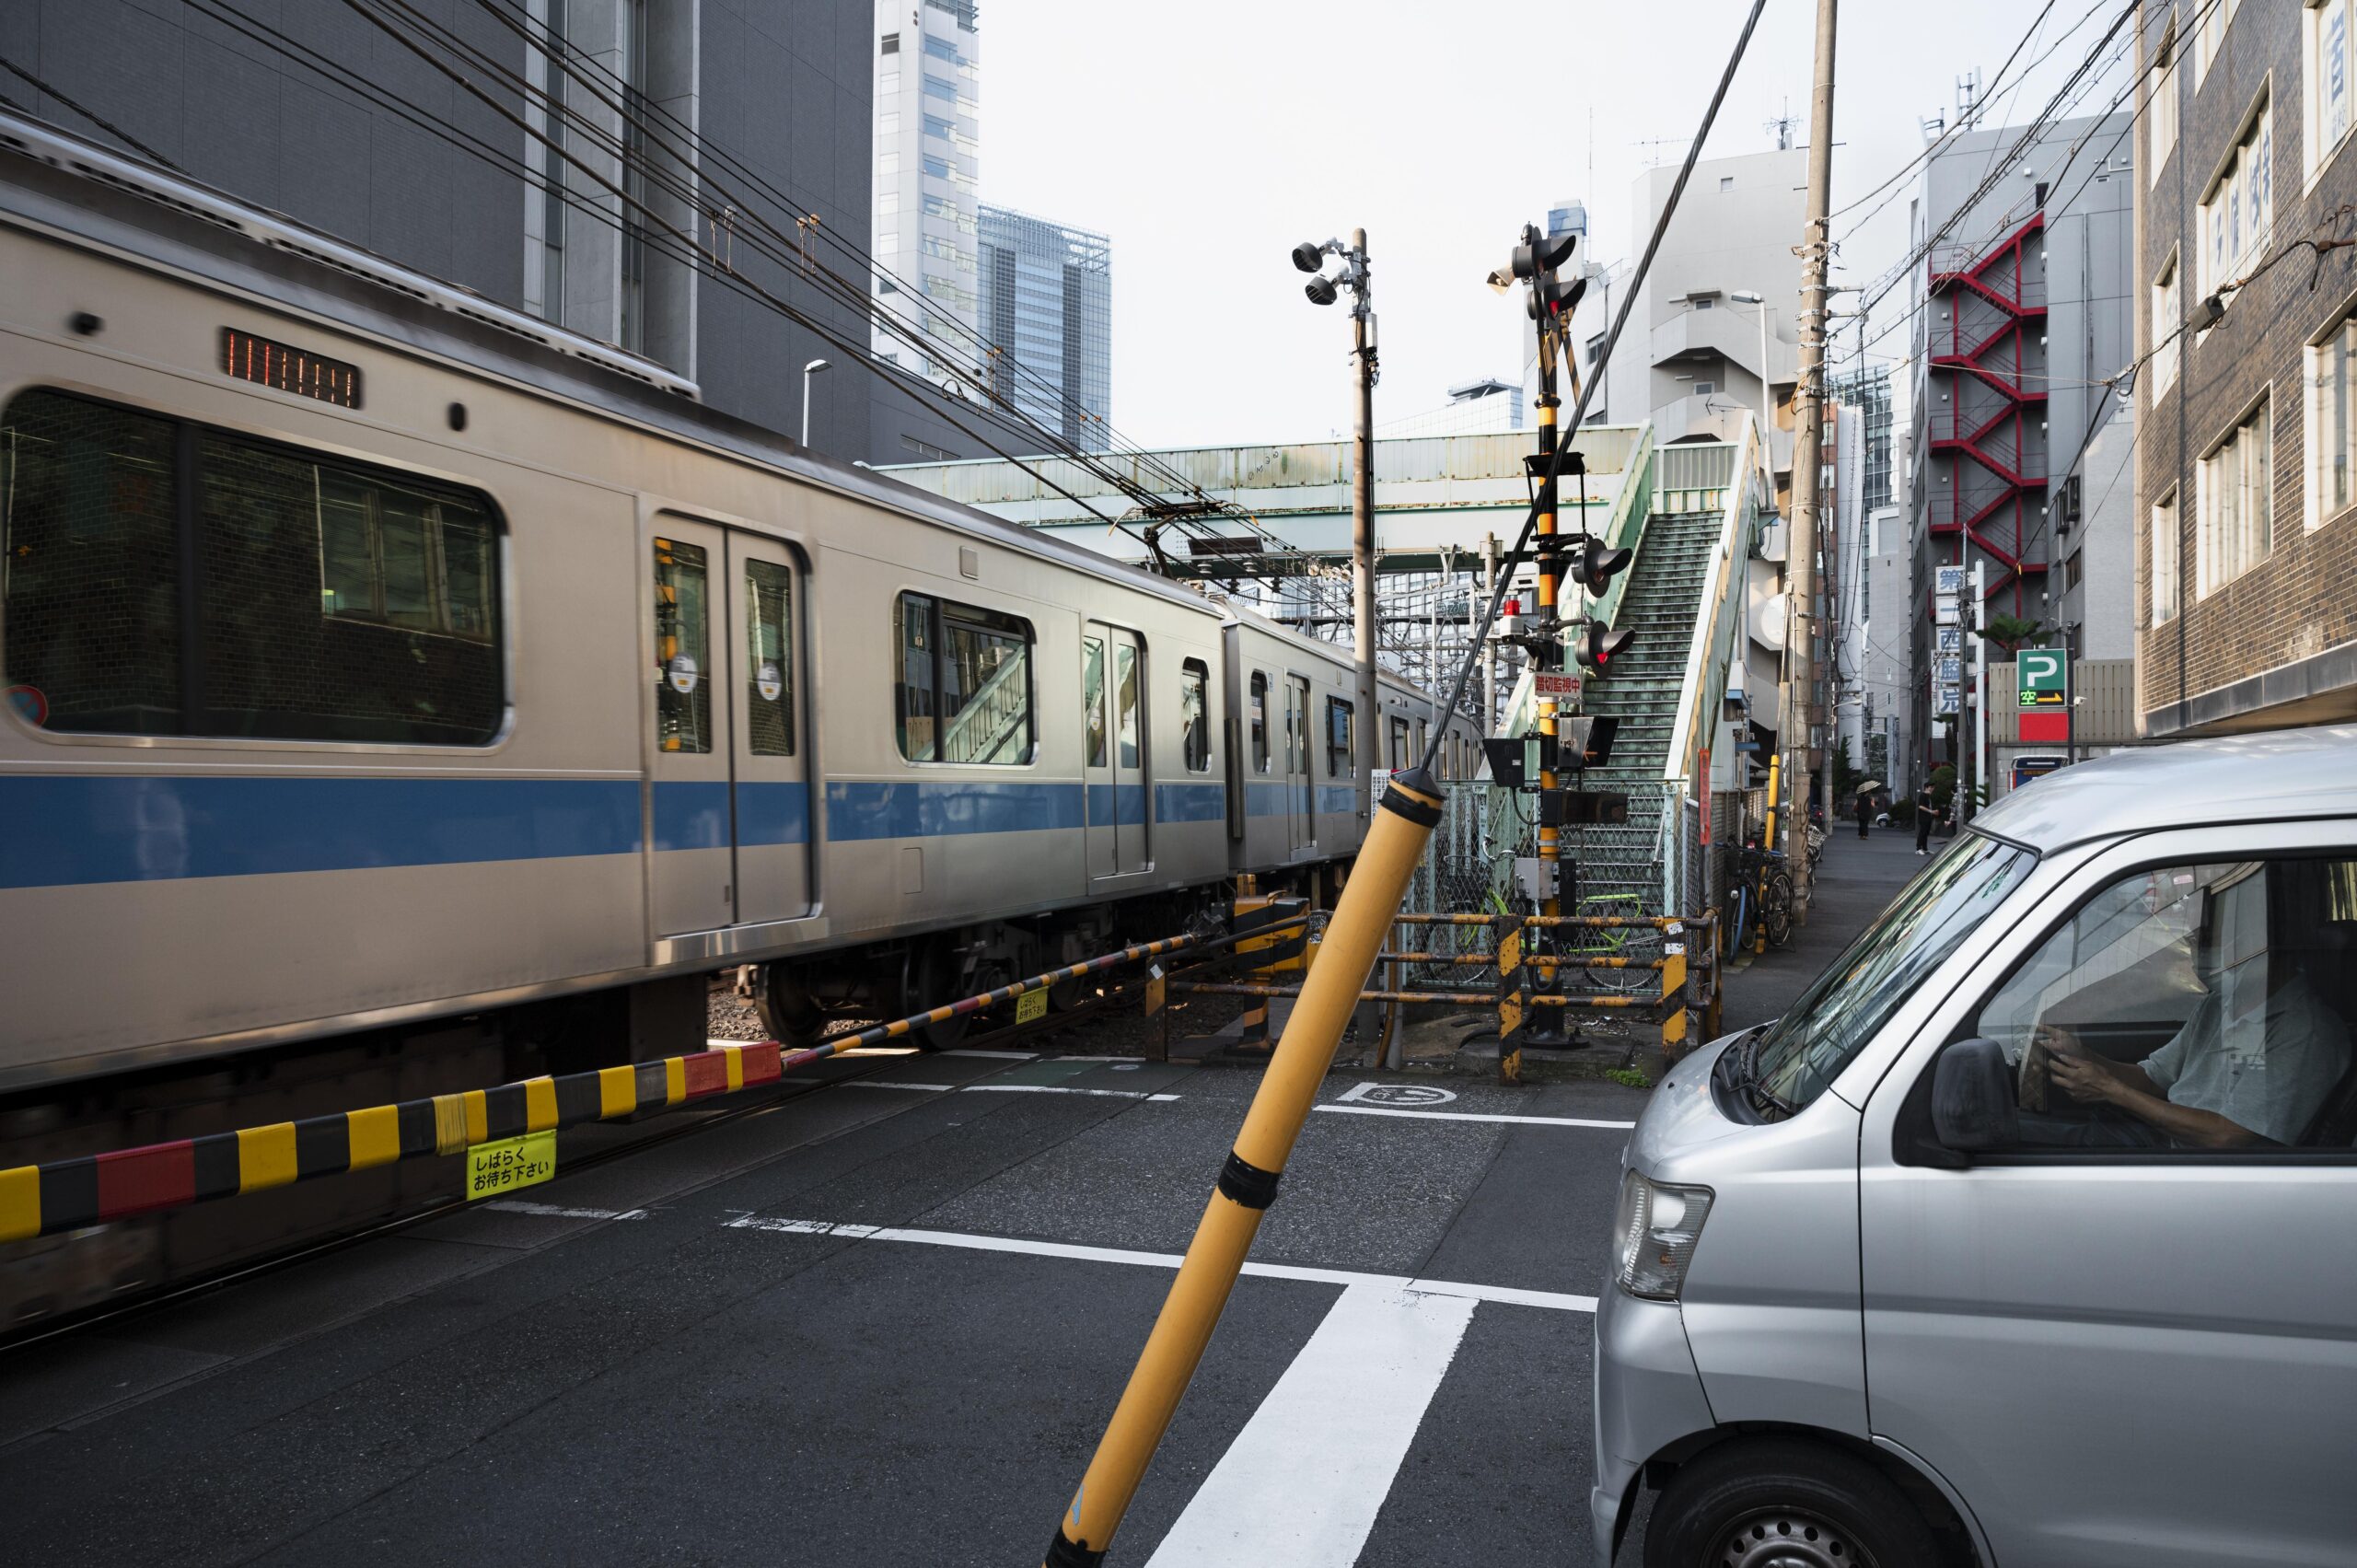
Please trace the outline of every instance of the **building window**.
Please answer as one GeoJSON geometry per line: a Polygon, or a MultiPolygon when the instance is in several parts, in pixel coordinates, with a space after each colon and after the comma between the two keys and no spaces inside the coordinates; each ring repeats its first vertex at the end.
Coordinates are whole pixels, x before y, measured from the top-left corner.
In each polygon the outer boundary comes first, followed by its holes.
{"type": "Polygon", "coordinates": [[[494,738],[505,714],[495,514],[478,492],[39,389],[18,396],[0,418],[0,551],[5,551],[5,681],[35,724],[61,731],[425,745],[483,745],[494,738]]]}
{"type": "Polygon", "coordinates": [[[2305,8],[2304,40],[2306,169],[2311,179],[2336,154],[2352,125],[2351,73],[2357,66],[2357,41],[2351,37],[2351,0],[2310,0],[2305,8]]]}
{"type": "Polygon", "coordinates": [[[2271,424],[2270,401],[2263,398],[2256,409],[2202,459],[2199,473],[2200,524],[2197,538],[2197,596],[2203,598],[2266,559],[2271,551],[2271,424]]]}
{"type": "Polygon", "coordinates": [[[895,32],[883,35],[880,43],[880,53],[887,55],[898,54],[900,49],[900,35],[895,32]]]}
{"type": "Polygon", "coordinates": [[[1329,695],[1327,700],[1327,757],[1329,777],[1340,778],[1352,776],[1354,771],[1353,706],[1350,701],[1329,695]]]}
{"type": "Polygon", "coordinates": [[[928,33],[923,37],[923,52],[926,56],[957,64],[961,63],[961,57],[955,44],[948,40],[928,33]]]}
{"type": "Polygon", "coordinates": [[[1208,721],[1208,670],[1203,661],[1190,658],[1181,662],[1179,714],[1182,735],[1182,755],[1186,770],[1195,772],[1208,772],[1211,761],[1211,743],[1208,721]]]}
{"type": "Polygon", "coordinates": [[[1735,185],[1734,177],[1730,176],[1721,176],[1719,190],[1724,193],[1733,192],[1735,185]]]}
{"type": "Polygon", "coordinates": [[[2207,0],[2200,9],[2195,40],[2195,83],[2198,89],[2210,66],[2222,52],[2224,37],[2240,0],[2207,0]]]}
{"type": "Polygon", "coordinates": [[[1715,382],[1698,380],[1693,385],[1691,390],[1694,395],[1704,396],[1715,393],[1715,382]]]}
{"type": "Polygon", "coordinates": [[[2179,600],[2179,528],[2175,493],[2152,506],[2148,547],[2150,565],[2150,624],[2156,629],[2177,617],[2179,600]]]}
{"type": "Polygon", "coordinates": [[[2306,512],[2306,526],[2316,527],[2345,511],[2357,498],[2357,475],[2351,475],[2352,459],[2357,459],[2357,322],[2353,316],[2338,323],[2322,341],[2309,347],[2306,381],[2311,389],[2305,445],[2311,458],[2306,512]]]}
{"type": "Polygon", "coordinates": [[[921,158],[923,173],[933,178],[946,180],[952,179],[951,167],[947,160],[931,154],[922,154],[921,158]]]}
{"type": "Polygon", "coordinates": [[[2177,252],[2172,250],[2151,290],[2150,399],[2154,402],[2170,389],[2177,377],[2179,356],[2178,336],[2183,322],[2177,252]]]}
{"type": "Polygon", "coordinates": [[[2148,179],[2154,181],[2177,142],[2179,80],[2176,74],[2177,45],[2175,19],[2172,16],[2151,59],[2147,78],[2148,179]]]}
{"type": "Polygon", "coordinates": [[[957,95],[955,83],[926,71],[923,75],[923,92],[924,96],[942,99],[955,104],[957,95]]]}
{"type": "Polygon", "coordinates": [[[955,125],[953,121],[929,111],[923,114],[923,129],[924,134],[946,141],[953,139],[955,134],[955,125]]]}
{"type": "Polygon", "coordinates": [[[2247,125],[2200,203],[2200,234],[2203,258],[2201,289],[2207,296],[2245,273],[2262,256],[2271,227],[2271,106],[2262,94],[2247,125]]]}
{"type": "Polygon", "coordinates": [[[896,725],[900,754],[910,761],[1019,766],[1031,761],[1033,723],[1029,668],[1033,632],[1028,621],[913,592],[901,594],[899,600],[896,670],[896,725]]]}

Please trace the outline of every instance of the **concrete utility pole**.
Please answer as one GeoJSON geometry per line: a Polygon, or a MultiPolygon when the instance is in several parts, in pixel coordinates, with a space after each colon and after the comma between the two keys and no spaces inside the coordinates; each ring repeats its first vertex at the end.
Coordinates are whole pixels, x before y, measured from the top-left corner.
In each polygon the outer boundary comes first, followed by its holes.
{"type": "Polygon", "coordinates": [[[1372,398],[1377,369],[1364,228],[1352,230],[1350,257],[1355,265],[1357,281],[1353,310],[1354,394],[1353,537],[1354,654],[1357,668],[1357,809],[1364,819],[1373,806],[1372,773],[1381,760],[1380,743],[1383,726],[1376,673],[1376,542],[1373,503],[1374,471],[1372,398]]]}
{"type": "Polygon", "coordinates": [[[1817,0],[1799,342],[1794,497],[1788,552],[1787,710],[1780,743],[1787,760],[1782,772],[1794,796],[1786,824],[1787,866],[1794,885],[1794,918],[1805,922],[1812,892],[1806,850],[1807,749],[1817,714],[1815,643],[1818,630],[1817,562],[1820,530],[1819,480],[1824,422],[1823,377],[1829,226],[1829,223],[1836,32],[1836,0],[1817,0]]]}

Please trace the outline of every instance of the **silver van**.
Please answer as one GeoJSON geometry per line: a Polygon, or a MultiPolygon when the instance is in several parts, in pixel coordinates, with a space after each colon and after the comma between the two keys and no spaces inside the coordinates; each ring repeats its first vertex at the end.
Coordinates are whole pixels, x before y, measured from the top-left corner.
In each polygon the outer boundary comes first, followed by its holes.
{"type": "Polygon", "coordinates": [[[1705,1046],[1667,1074],[1631,1136],[1616,1221],[1615,1271],[1596,1314],[1595,1560],[1610,1562],[1647,1489],[1646,1568],[1913,1568],[1920,1563],[2057,1568],[2357,1563],[2357,729],[2329,727],[2119,753],[2042,779],[1989,810],[1929,865],[1782,1019],[1705,1046]]]}

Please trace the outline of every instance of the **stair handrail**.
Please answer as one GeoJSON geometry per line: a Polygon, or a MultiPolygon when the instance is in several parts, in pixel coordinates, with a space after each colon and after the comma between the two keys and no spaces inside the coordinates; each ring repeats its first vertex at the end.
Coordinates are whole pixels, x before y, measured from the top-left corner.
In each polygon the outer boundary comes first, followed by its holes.
{"type": "Polygon", "coordinates": [[[956,762],[989,761],[1016,731],[1028,722],[1028,651],[1004,658],[945,726],[936,756],[939,761],[956,762]],[[953,744],[962,738],[973,742],[965,755],[953,755],[953,744]],[[973,739],[977,728],[981,731],[979,740],[973,739]]]}
{"type": "MultiPolygon", "coordinates": [[[[1600,535],[1608,547],[1639,550],[1655,484],[1655,432],[1650,418],[1640,424],[1631,437],[1620,487],[1600,535]]],[[[1566,575],[1564,582],[1573,599],[1563,610],[1567,621],[1583,617],[1614,624],[1631,572],[1623,572],[1615,576],[1601,593],[1591,598],[1566,575]]],[[[1559,494],[1576,494],[1577,480],[1559,482],[1559,494]]]]}
{"type": "Polygon", "coordinates": [[[1727,668],[1743,603],[1742,584],[1766,461],[1757,418],[1747,412],[1738,442],[1734,482],[1728,485],[1718,537],[1706,565],[1693,632],[1664,762],[1663,783],[1682,785],[1693,778],[1708,731],[1708,715],[1716,714],[1724,702],[1727,668]]]}

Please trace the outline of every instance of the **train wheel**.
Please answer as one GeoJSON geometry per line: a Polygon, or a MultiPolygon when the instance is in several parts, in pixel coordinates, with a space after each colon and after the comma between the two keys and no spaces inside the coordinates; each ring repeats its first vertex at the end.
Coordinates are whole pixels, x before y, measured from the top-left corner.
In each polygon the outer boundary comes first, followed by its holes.
{"type": "Polygon", "coordinates": [[[825,1012],[792,975],[787,965],[773,963],[764,966],[753,998],[757,1014],[772,1038],[790,1049],[805,1049],[817,1045],[822,1039],[828,1020],[825,1012]]]}
{"type": "MultiPolygon", "coordinates": [[[[946,938],[928,943],[910,969],[912,980],[906,1004],[908,1013],[949,1003],[998,983],[979,973],[971,983],[964,981],[955,947],[946,938]]],[[[970,1031],[973,1015],[964,1014],[915,1029],[909,1038],[921,1048],[931,1051],[950,1050],[961,1044],[970,1031]]]]}

